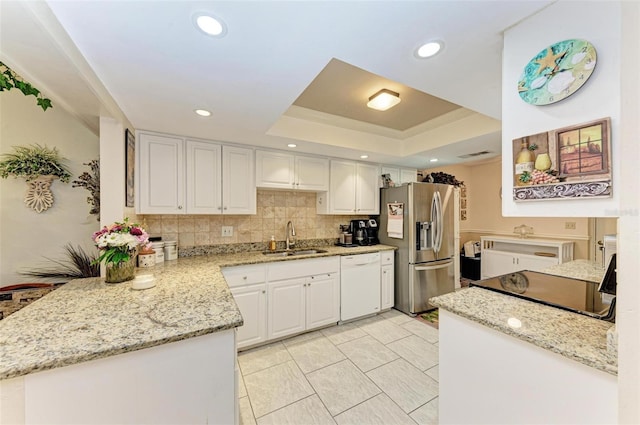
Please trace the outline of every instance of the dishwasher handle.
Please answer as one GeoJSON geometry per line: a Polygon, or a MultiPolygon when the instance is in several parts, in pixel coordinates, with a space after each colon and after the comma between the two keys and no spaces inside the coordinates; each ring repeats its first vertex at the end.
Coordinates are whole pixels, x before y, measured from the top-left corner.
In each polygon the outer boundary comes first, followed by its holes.
{"type": "Polygon", "coordinates": [[[416,271],[424,271],[435,270],[448,267],[454,262],[450,260],[449,261],[430,266],[424,266],[414,267],[415,272],[416,271]]]}

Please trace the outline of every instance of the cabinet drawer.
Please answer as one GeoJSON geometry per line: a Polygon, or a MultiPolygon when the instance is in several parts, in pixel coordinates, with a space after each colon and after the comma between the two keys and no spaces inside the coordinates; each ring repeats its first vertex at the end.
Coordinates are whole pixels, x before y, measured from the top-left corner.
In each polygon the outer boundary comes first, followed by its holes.
{"type": "Polygon", "coordinates": [[[327,257],[315,259],[294,260],[268,264],[268,269],[267,274],[269,282],[285,279],[310,276],[320,274],[325,274],[339,271],[340,267],[340,261],[338,256],[333,257],[327,257]]]}
{"type": "Polygon", "coordinates": [[[381,252],[381,265],[386,265],[393,264],[394,262],[394,255],[395,251],[385,251],[381,252]]]}
{"type": "Polygon", "coordinates": [[[222,272],[230,288],[249,284],[264,283],[266,278],[266,269],[264,264],[259,265],[254,265],[231,267],[222,268],[222,272]]]}

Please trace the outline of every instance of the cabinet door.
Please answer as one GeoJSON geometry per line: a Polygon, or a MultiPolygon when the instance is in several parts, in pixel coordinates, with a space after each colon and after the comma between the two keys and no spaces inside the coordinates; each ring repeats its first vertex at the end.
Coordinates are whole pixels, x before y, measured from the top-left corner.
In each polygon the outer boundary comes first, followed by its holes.
{"type": "Polygon", "coordinates": [[[266,302],[266,284],[259,284],[242,287],[232,289],[231,292],[242,315],[244,322],[243,326],[237,328],[237,342],[238,348],[241,348],[259,343],[265,341],[267,337],[266,302]]]}
{"type": "Polygon", "coordinates": [[[388,173],[393,183],[396,185],[400,184],[401,180],[400,173],[400,169],[396,167],[393,167],[383,166],[382,165],[380,174],[383,175],[388,173]]]}
{"type": "Polygon", "coordinates": [[[294,156],[289,154],[277,152],[265,151],[256,150],[256,186],[259,187],[271,188],[288,189],[294,188],[294,156]]]}
{"type": "Polygon", "coordinates": [[[329,210],[331,214],[346,214],[353,215],[356,211],[356,163],[348,161],[331,160],[330,169],[329,210]]]}
{"type": "Polygon", "coordinates": [[[138,213],[159,214],[184,214],[184,180],[183,159],[184,139],[139,133],[138,142],[139,154],[138,159],[139,170],[138,177],[138,213]]]}
{"type": "Polygon", "coordinates": [[[417,181],[417,170],[413,169],[401,169],[400,172],[400,183],[404,183],[415,182],[417,181]]]}
{"type": "Polygon", "coordinates": [[[273,339],[301,332],[305,330],[305,278],[297,278],[268,283],[268,339],[273,339]]]}
{"type": "Polygon", "coordinates": [[[297,189],[313,191],[327,191],[329,188],[329,160],[324,158],[309,157],[303,156],[296,156],[295,159],[295,188],[297,189]]]}
{"type": "Polygon", "coordinates": [[[186,169],[187,173],[186,184],[186,191],[187,195],[186,210],[188,214],[222,214],[222,197],[221,146],[216,144],[186,140],[186,169]]]}
{"type": "Polygon", "coordinates": [[[392,264],[390,265],[385,265],[381,266],[381,310],[392,308],[394,304],[394,291],[395,287],[394,270],[394,265],[392,264]]]}
{"type": "Polygon", "coordinates": [[[377,165],[358,163],[357,166],[356,193],[356,214],[379,214],[379,168],[377,165]]]}
{"type": "Polygon", "coordinates": [[[254,153],[252,149],[227,146],[223,146],[223,153],[222,169],[223,173],[223,214],[256,214],[256,190],[254,173],[255,169],[254,153]]]}
{"type": "Polygon", "coordinates": [[[481,264],[482,276],[483,279],[510,273],[516,270],[515,255],[511,253],[484,249],[482,252],[481,264]]]}
{"type": "Polygon", "coordinates": [[[558,264],[558,257],[549,257],[526,255],[515,255],[516,263],[515,271],[525,270],[536,271],[540,271],[548,267],[558,264]]]}
{"type": "Polygon", "coordinates": [[[305,282],[306,286],[306,292],[305,296],[306,304],[306,329],[311,329],[330,324],[336,324],[340,318],[340,285],[337,273],[332,273],[308,277],[305,282]]]}

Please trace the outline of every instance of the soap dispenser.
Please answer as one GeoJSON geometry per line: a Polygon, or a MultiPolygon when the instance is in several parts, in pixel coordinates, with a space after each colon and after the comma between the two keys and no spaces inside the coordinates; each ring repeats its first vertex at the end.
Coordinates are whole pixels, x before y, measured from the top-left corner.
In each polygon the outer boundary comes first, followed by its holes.
{"type": "Polygon", "coordinates": [[[269,251],[275,251],[276,249],[276,245],[275,236],[271,236],[271,240],[269,242],[269,251]]]}

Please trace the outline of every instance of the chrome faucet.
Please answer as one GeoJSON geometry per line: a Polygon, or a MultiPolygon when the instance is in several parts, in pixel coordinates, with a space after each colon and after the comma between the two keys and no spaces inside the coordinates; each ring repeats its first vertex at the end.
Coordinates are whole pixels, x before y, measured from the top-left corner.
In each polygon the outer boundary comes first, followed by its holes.
{"type": "Polygon", "coordinates": [[[293,221],[288,221],[287,225],[286,226],[286,250],[290,250],[293,246],[294,247],[296,242],[294,236],[295,238],[296,234],[294,226],[292,222],[293,221]],[[291,236],[293,240],[290,239],[290,235],[291,236]]]}

